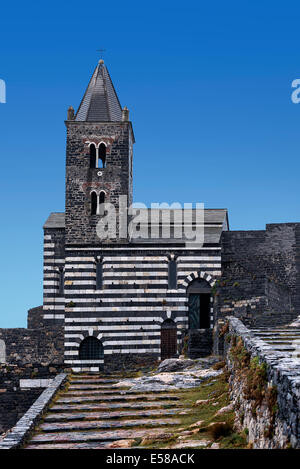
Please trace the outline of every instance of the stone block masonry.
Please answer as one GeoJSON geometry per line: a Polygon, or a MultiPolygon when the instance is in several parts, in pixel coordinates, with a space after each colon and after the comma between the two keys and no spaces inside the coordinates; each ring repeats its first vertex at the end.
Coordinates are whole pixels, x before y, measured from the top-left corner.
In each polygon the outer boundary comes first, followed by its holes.
{"type": "Polygon", "coordinates": [[[48,384],[49,380],[53,380],[58,373],[63,368],[58,366],[47,366],[26,364],[22,366],[14,365],[0,365],[0,434],[11,428],[22,416],[39,396],[43,391],[43,387],[33,387],[38,380],[40,385],[48,384]],[[23,387],[25,383],[30,384],[30,388],[23,387]]]}
{"type": "Polygon", "coordinates": [[[22,445],[47,408],[51,400],[64,383],[68,375],[62,373],[56,376],[56,377],[17,423],[10,433],[0,442],[0,449],[17,449],[22,445]]]}
{"type": "Polygon", "coordinates": [[[218,318],[224,318],[229,315],[237,316],[246,324],[252,327],[270,326],[287,324],[299,315],[300,303],[300,292],[299,288],[300,276],[300,242],[300,224],[296,223],[268,224],[265,231],[237,231],[223,232],[221,241],[222,275],[216,289],[215,304],[218,318]]]}
{"type": "Polygon", "coordinates": [[[0,339],[5,343],[5,358],[4,363],[23,365],[27,364],[31,365],[44,363],[45,364],[63,364],[63,359],[64,341],[63,328],[59,326],[53,326],[52,328],[28,329],[22,328],[0,329],[0,339]]]}
{"type": "Polygon", "coordinates": [[[229,316],[225,339],[225,356],[229,372],[229,381],[232,401],[233,401],[237,417],[236,425],[244,429],[253,448],[266,449],[300,448],[300,359],[289,357],[283,353],[275,350],[265,342],[258,338],[236,318],[229,316]]]}

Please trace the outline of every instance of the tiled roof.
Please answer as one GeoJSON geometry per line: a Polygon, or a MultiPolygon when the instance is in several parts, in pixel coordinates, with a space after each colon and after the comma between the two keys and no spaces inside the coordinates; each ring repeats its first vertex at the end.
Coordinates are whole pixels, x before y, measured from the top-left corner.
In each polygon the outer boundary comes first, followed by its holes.
{"type": "Polygon", "coordinates": [[[102,60],[100,60],[92,76],[83,98],[78,109],[75,117],[75,121],[102,122],[122,121],[122,111],[120,103],[112,82],[108,71],[102,60]]]}
{"type": "Polygon", "coordinates": [[[49,216],[44,225],[43,228],[65,228],[65,213],[63,212],[51,212],[49,216]]]}
{"type": "MultiPolygon", "coordinates": [[[[227,209],[204,209],[204,244],[219,244],[222,231],[226,231],[229,229],[228,222],[227,209]]],[[[151,236],[147,239],[130,237],[130,242],[136,244],[176,244],[188,241],[183,238],[181,239],[176,239],[171,236],[169,239],[159,238],[151,239],[151,236]]],[[[65,214],[60,212],[52,212],[49,216],[43,227],[45,228],[65,228],[65,214]]],[[[170,212],[170,218],[171,224],[175,222],[175,225],[178,225],[174,216],[174,210],[165,209],[160,211],[167,215],[167,212],[170,212]]],[[[141,209],[139,210],[148,212],[146,225],[148,225],[150,218],[150,209],[141,209]]],[[[192,210],[192,218],[194,227],[197,225],[194,210],[192,210]]]]}

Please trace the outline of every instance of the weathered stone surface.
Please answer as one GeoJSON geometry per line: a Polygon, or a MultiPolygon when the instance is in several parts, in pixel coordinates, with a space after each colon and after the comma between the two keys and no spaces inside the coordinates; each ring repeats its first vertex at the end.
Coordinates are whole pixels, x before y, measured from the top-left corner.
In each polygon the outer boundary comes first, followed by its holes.
{"type": "Polygon", "coordinates": [[[233,410],[233,405],[232,403],[220,409],[216,412],[216,416],[221,415],[228,412],[232,412],[233,410]]]}
{"type": "Polygon", "coordinates": [[[202,420],[200,420],[190,425],[189,428],[197,428],[201,427],[204,421],[202,420]]]}
{"type": "Polygon", "coordinates": [[[201,448],[206,447],[212,442],[208,440],[187,440],[185,441],[181,441],[175,444],[170,447],[171,449],[175,449],[194,448],[201,448]]]}
{"type": "Polygon", "coordinates": [[[205,405],[211,402],[211,399],[200,399],[202,400],[197,400],[195,403],[195,405],[199,406],[201,405],[205,405]]]}
{"type": "Polygon", "coordinates": [[[71,397],[61,397],[57,399],[57,403],[70,403],[75,404],[83,402],[98,402],[105,401],[109,402],[114,401],[127,401],[144,400],[142,401],[162,400],[160,399],[166,400],[170,399],[173,400],[180,399],[176,396],[171,394],[136,394],[134,393],[130,395],[126,394],[120,394],[118,395],[100,395],[96,396],[90,395],[78,397],[75,396],[71,397]]]}
{"type": "Polygon", "coordinates": [[[0,449],[12,449],[20,447],[30,433],[35,424],[36,424],[54,396],[66,380],[66,374],[60,373],[50,384],[28,410],[7,435],[0,443],[0,449]]]}
{"type": "Polygon", "coordinates": [[[163,441],[167,441],[175,437],[173,433],[166,433],[162,432],[158,434],[152,432],[152,431],[147,433],[146,434],[144,438],[143,438],[141,442],[141,446],[148,445],[152,443],[154,441],[158,441],[162,442],[163,441]]]}
{"type": "Polygon", "coordinates": [[[108,449],[119,448],[128,448],[132,447],[135,443],[135,440],[133,439],[125,439],[123,440],[119,440],[108,444],[107,447],[108,449]]]}
{"type": "Polygon", "coordinates": [[[144,392],[155,391],[157,392],[162,391],[175,391],[179,389],[190,388],[199,386],[204,381],[222,374],[221,370],[217,371],[212,369],[198,369],[194,371],[186,371],[170,373],[159,373],[152,376],[147,376],[121,381],[116,386],[130,387],[130,391],[144,392]]]}
{"type": "Polygon", "coordinates": [[[220,449],[220,444],[216,442],[212,443],[212,445],[208,448],[211,449],[220,449]]]}
{"type": "MultiPolygon", "coordinates": [[[[79,449],[89,449],[93,450],[98,449],[108,449],[112,443],[102,442],[92,442],[94,441],[86,443],[55,443],[35,444],[31,444],[27,445],[24,449],[35,450],[47,450],[51,449],[55,450],[64,449],[62,450],[79,449]]],[[[121,440],[119,441],[123,441],[125,440],[121,440]]]]}
{"type": "MultiPolygon", "coordinates": [[[[37,443],[58,442],[80,442],[103,441],[110,441],[122,439],[144,438],[149,435],[149,430],[140,430],[135,429],[131,430],[118,430],[110,431],[102,430],[98,432],[97,431],[67,432],[41,433],[32,437],[31,442],[37,443]]],[[[151,431],[152,438],[159,438],[160,435],[165,433],[158,428],[154,433],[154,428],[151,431]]]]}
{"type": "Polygon", "coordinates": [[[227,364],[230,370],[230,395],[237,414],[236,424],[243,428],[247,428],[248,434],[248,441],[253,444],[253,448],[267,449],[284,448],[289,444],[294,448],[300,448],[300,428],[297,423],[300,419],[300,409],[299,405],[300,391],[300,360],[275,350],[264,341],[257,337],[235,317],[229,317],[229,332],[230,336],[240,337],[243,345],[252,358],[256,357],[260,363],[265,363],[267,376],[266,383],[271,387],[276,387],[276,405],[272,405],[271,411],[265,398],[256,406],[256,414],[253,413],[253,400],[244,398],[244,381],[235,370],[234,365],[230,357],[231,342],[225,341],[227,345],[225,352],[227,364]]]}
{"type": "Polygon", "coordinates": [[[94,421],[91,420],[81,421],[64,422],[60,423],[57,422],[53,423],[44,423],[40,425],[40,429],[44,432],[50,432],[66,430],[67,431],[71,429],[74,430],[81,430],[104,429],[117,428],[136,427],[140,426],[143,427],[164,426],[168,425],[170,426],[179,424],[181,422],[177,419],[138,419],[125,420],[122,419],[118,420],[109,420],[102,421],[98,420],[94,421]]]}
{"type": "Polygon", "coordinates": [[[66,413],[51,413],[46,416],[45,419],[46,422],[56,422],[64,420],[66,421],[87,420],[116,419],[126,417],[136,417],[134,416],[142,417],[146,417],[168,415],[173,415],[178,413],[182,413],[180,408],[169,409],[163,408],[164,409],[147,410],[147,408],[143,410],[137,410],[133,409],[126,411],[119,411],[115,412],[111,410],[106,412],[82,412],[78,408],[78,412],[66,413]]]}
{"type": "MultiPolygon", "coordinates": [[[[164,409],[172,407],[178,407],[184,405],[179,402],[171,399],[161,401],[159,400],[155,400],[147,402],[135,402],[135,401],[115,403],[109,403],[109,409],[124,409],[129,408],[133,410],[136,409],[158,408],[163,407],[164,409]]],[[[66,412],[87,411],[108,410],[108,403],[92,403],[86,404],[75,405],[71,404],[53,405],[49,410],[49,412],[54,412],[61,411],[66,412]]]]}
{"type": "Polygon", "coordinates": [[[157,372],[170,372],[179,371],[194,365],[194,361],[189,359],[167,359],[163,361],[162,361],[159,366],[157,370],[157,372]]]}

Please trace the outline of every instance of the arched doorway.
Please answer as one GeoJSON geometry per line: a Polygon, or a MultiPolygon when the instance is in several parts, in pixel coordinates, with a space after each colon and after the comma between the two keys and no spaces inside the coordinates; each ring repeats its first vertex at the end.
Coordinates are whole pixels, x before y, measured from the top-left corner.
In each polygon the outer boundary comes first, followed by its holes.
{"type": "Polygon", "coordinates": [[[80,343],[79,352],[79,359],[82,360],[96,360],[103,359],[104,355],[104,352],[102,342],[96,338],[92,336],[90,336],[86,338],[80,343]]]}
{"type": "Polygon", "coordinates": [[[197,278],[190,284],[187,290],[188,300],[189,322],[189,329],[206,329],[210,328],[211,322],[210,318],[211,292],[211,287],[209,283],[205,280],[201,278],[197,278]]]}
{"type": "Polygon", "coordinates": [[[174,357],[177,353],[177,327],[174,321],[170,319],[166,319],[161,326],[161,360],[174,357]]]}

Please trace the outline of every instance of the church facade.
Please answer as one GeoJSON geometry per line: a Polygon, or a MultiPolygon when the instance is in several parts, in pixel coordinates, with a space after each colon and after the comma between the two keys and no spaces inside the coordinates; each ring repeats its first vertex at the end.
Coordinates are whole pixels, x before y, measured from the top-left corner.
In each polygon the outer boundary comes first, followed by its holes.
{"type": "Polygon", "coordinates": [[[65,213],[51,212],[44,226],[44,256],[43,319],[47,326],[63,326],[65,339],[64,363],[75,371],[99,371],[105,363],[130,360],[139,357],[160,359],[179,355],[185,345],[185,337],[194,336],[195,342],[195,357],[202,345],[210,342],[215,321],[213,288],[221,274],[221,234],[228,229],[227,209],[205,209],[201,222],[197,221],[195,209],[190,210],[191,226],[202,228],[203,242],[199,244],[188,243],[186,238],[177,234],[183,223],[176,209],[131,209],[133,198],[133,148],[135,139],[128,109],[122,108],[105,64],[100,60],[94,71],[77,112],[69,107],[67,120],[65,213]],[[111,208],[116,228],[106,239],[99,237],[99,222],[109,217],[107,208],[111,208]],[[168,220],[170,228],[168,237],[163,235],[164,220],[168,220]],[[139,231],[133,222],[133,215],[140,214],[139,231]],[[150,236],[154,217],[157,230],[155,236],[150,236]],[[201,331],[201,338],[192,335],[193,331],[201,331]]]}

